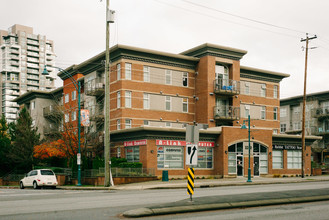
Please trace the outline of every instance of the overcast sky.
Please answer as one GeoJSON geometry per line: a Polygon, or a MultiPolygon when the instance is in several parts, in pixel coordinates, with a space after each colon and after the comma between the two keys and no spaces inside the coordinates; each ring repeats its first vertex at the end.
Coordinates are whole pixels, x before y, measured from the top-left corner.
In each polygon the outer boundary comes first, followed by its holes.
{"type": "MultiPolygon", "coordinates": [[[[212,0],[110,0],[110,8],[116,11],[116,22],[111,24],[110,45],[121,44],[173,53],[178,53],[207,42],[249,51],[241,60],[241,65],[291,74],[289,78],[284,79],[281,84],[281,98],[285,98],[303,94],[303,90],[305,59],[305,52],[302,48],[306,43],[299,41],[309,33],[311,38],[315,33],[319,38],[310,41],[310,47],[318,47],[309,51],[307,92],[311,93],[329,90],[329,26],[329,1],[323,0],[212,0]]],[[[33,27],[35,34],[42,34],[54,41],[56,57],[56,66],[65,68],[73,64],[78,64],[105,50],[105,20],[106,0],[1,0],[0,29],[6,30],[15,23],[33,27]]]]}

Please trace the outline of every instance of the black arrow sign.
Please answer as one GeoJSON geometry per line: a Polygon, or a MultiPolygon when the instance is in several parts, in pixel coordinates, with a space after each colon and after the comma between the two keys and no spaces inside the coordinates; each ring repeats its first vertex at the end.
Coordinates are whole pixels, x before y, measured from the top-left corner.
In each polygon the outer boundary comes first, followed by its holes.
{"type": "Polygon", "coordinates": [[[195,146],[194,145],[192,156],[191,154],[190,160],[190,164],[192,164],[192,160],[196,150],[197,150],[195,146]]]}

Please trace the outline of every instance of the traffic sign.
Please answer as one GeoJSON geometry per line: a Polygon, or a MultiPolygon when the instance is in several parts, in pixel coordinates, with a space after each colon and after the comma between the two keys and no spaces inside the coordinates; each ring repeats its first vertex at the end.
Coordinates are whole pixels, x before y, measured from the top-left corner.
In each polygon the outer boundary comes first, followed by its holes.
{"type": "Polygon", "coordinates": [[[187,180],[188,178],[187,188],[187,192],[190,196],[190,197],[192,201],[192,196],[194,193],[194,168],[190,168],[188,169],[188,173],[187,180]]]}
{"type": "Polygon", "coordinates": [[[186,165],[197,165],[197,160],[198,156],[197,155],[198,149],[198,145],[196,144],[187,144],[186,147],[186,165]]]}

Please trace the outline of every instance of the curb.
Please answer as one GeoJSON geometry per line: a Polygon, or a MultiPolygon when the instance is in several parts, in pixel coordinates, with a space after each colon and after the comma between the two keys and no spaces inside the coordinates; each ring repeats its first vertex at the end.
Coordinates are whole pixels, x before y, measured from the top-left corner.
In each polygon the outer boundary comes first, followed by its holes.
{"type": "Polygon", "coordinates": [[[228,209],[248,207],[268,206],[273,205],[289,204],[296,203],[312,202],[329,200],[329,195],[325,195],[321,196],[314,196],[295,198],[276,199],[251,201],[241,202],[223,203],[207,204],[200,205],[187,206],[166,207],[162,208],[141,208],[124,212],[122,216],[133,218],[144,217],[148,216],[161,215],[181,213],[192,212],[206,211],[215,210],[228,209]]]}

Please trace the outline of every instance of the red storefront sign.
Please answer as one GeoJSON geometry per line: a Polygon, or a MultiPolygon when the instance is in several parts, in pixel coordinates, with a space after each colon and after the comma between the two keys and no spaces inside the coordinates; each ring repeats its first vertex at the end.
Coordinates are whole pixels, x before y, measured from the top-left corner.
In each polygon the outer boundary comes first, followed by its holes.
{"type": "MultiPolygon", "coordinates": [[[[156,145],[159,146],[186,146],[186,141],[167,140],[156,140],[156,145]]],[[[214,147],[215,145],[215,143],[213,142],[199,142],[198,146],[203,147],[214,147]]]]}
{"type": "Polygon", "coordinates": [[[147,145],[147,140],[145,139],[143,140],[128,141],[123,142],[125,143],[124,144],[125,147],[130,146],[134,146],[147,145]]]}

